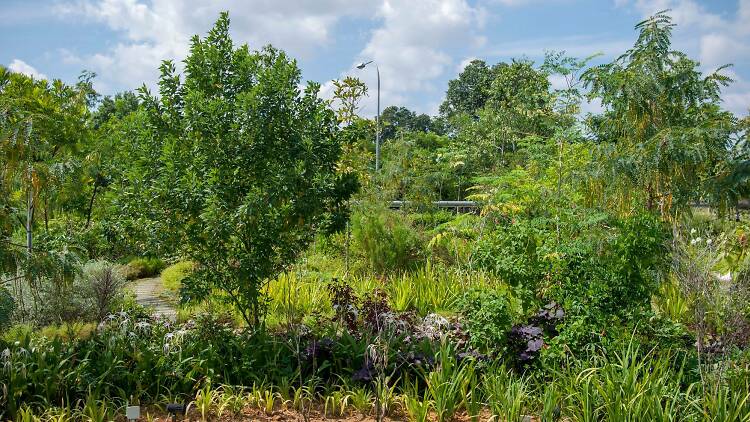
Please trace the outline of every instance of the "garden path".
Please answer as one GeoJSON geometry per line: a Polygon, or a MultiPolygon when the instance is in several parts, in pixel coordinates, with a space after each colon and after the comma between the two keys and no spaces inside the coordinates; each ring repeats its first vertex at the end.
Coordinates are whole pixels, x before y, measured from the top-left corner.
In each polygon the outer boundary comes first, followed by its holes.
{"type": "Polygon", "coordinates": [[[172,304],[164,298],[164,289],[160,277],[146,278],[136,280],[129,284],[129,288],[135,295],[137,303],[143,306],[148,307],[153,309],[156,316],[163,316],[173,320],[176,318],[176,311],[172,304]]]}

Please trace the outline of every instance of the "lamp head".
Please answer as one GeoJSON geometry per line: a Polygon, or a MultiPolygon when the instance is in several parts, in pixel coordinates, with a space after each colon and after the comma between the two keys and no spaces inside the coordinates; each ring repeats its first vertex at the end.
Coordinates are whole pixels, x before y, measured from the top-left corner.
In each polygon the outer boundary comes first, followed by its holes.
{"type": "Polygon", "coordinates": [[[371,61],[367,61],[369,62],[363,62],[356,66],[358,70],[359,69],[363,69],[369,64],[373,62],[371,61]]]}
{"type": "Polygon", "coordinates": [[[184,415],[186,410],[186,406],[184,404],[174,403],[170,403],[166,405],[166,411],[170,414],[174,416],[180,414],[180,415],[184,415]]]}

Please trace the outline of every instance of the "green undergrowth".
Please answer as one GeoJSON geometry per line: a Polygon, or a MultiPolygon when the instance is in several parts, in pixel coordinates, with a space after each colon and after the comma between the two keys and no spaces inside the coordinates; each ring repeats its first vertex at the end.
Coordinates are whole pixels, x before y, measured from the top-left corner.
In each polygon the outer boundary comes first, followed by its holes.
{"type": "Polygon", "coordinates": [[[141,258],[136,258],[131,260],[126,264],[122,266],[122,271],[127,280],[133,280],[143,278],[153,277],[159,275],[166,265],[162,259],[150,257],[145,257],[141,258]]]}
{"type": "Polygon", "coordinates": [[[180,289],[182,280],[191,274],[194,268],[194,263],[187,261],[181,261],[165,268],[161,273],[162,284],[165,289],[174,292],[178,292],[180,289]]]}
{"type": "MultiPolygon", "coordinates": [[[[461,300],[467,291],[478,288],[495,290],[510,294],[508,286],[497,278],[485,272],[467,271],[428,264],[423,267],[411,271],[380,278],[373,275],[351,275],[340,278],[359,296],[365,297],[377,291],[385,292],[391,309],[398,312],[412,312],[421,317],[433,313],[449,315],[459,312],[461,300]]],[[[303,271],[292,271],[282,275],[268,284],[269,323],[278,323],[290,318],[304,319],[319,314],[330,315],[332,311],[329,290],[329,283],[338,277],[318,273],[310,274],[303,271]]]]}
{"type": "Polygon", "coordinates": [[[15,332],[16,338],[4,354],[2,417],[17,420],[38,420],[31,417],[58,415],[60,420],[88,420],[94,411],[106,421],[116,417],[129,401],[145,407],[173,402],[187,403],[204,420],[238,416],[244,411],[259,411],[270,416],[281,410],[308,416],[311,408],[329,418],[348,416],[375,417],[378,413],[396,420],[449,421],[459,417],[492,416],[495,420],[520,421],[528,414],[541,421],[748,421],[750,417],[750,356],[738,357],[731,364],[700,370],[680,351],[645,349],[634,336],[616,349],[597,348],[579,356],[570,355],[563,366],[519,372],[502,359],[462,355],[454,342],[442,340],[423,340],[416,349],[395,339],[383,343],[345,333],[324,340],[310,340],[298,335],[277,336],[237,331],[217,317],[201,318],[190,326],[173,326],[156,322],[136,321],[121,315],[84,338],[72,340],[15,332]],[[368,368],[367,357],[376,351],[388,355],[363,378],[361,368],[368,368]],[[413,366],[397,365],[403,350],[412,351],[413,366]]]}

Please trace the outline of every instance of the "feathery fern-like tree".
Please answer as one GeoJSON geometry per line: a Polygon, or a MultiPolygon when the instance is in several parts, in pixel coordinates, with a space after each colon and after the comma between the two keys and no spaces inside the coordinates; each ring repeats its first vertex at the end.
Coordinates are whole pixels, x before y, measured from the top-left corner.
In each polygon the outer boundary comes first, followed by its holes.
{"type": "Polygon", "coordinates": [[[600,173],[601,179],[614,186],[605,197],[605,201],[627,212],[633,204],[668,219],[685,209],[706,191],[706,183],[713,183],[715,165],[726,158],[728,144],[734,125],[732,114],[720,108],[720,89],[732,81],[720,73],[727,65],[704,77],[698,68],[699,64],[681,52],[672,49],[671,38],[674,25],[666,10],[636,24],[639,35],[633,47],[612,62],[589,69],[582,77],[589,92],[589,99],[600,99],[605,110],[602,116],[593,119],[592,127],[597,140],[602,143],[601,156],[594,162],[607,163],[600,173]]]}

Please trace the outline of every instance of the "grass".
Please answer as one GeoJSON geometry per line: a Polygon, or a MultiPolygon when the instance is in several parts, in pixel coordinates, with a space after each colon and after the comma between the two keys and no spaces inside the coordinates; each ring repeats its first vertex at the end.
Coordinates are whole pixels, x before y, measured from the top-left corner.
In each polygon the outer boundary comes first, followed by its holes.
{"type": "Polygon", "coordinates": [[[71,341],[77,339],[87,339],[96,329],[97,324],[93,323],[75,322],[66,322],[58,325],[52,325],[44,327],[38,329],[28,324],[18,324],[3,333],[2,340],[11,343],[21,339],[25,337],[54,339],[58,338],[64,341],[71,341]]]}
{"type": "Polygon", "coordinates": [[[165,289],[174,292],[178,292],[181,286],[181,281],[193,272],[194,264],[189,261],[181,261],[164,269],[161,273],[162,284],[165,289]]]}
{"type": "MultiPolygon", "coordinates": [[[[378,393],[383,413],[416,421],[446,421],[467,416],[492,414],[495,421],[526,421],[527,414],[542,422],[563,420],[572,422],[603,421],[643,422],[648,421],[750,421],[750,381],[743,379],[735,383],[711,382],[703,388],[699,383],[687,383],[670,355],[655,356],[650,352],[644,352],[632,343],[616,353],[609,354],[602,352],[584,359],[572,361],[560,372],[541,378],[516,373],[500,365],[485,366],[482,377],[478,377],[474,361],[457,362],[449,346],[443,346],[438,354],[436,367],[419,378],[377,383],[373,390],[347,384],[312,387],[289,388],[287,394],[282,394],[276,386],[262,383],[247,387],[222,385],[214,388],[207,382],[198,390],[190,406],[192,419],[210,420],[216,418],[246,418],[248,412],[257,416],[268,416],[282,412],[304,412],[326,418],[338,418],[356,414],[361,418],[373,417],[378,393]]],[[[124,410],[115,402],[91,396],[71,407],[41,409],[24,405],[19,408],[15,420],[110,420],[124,410]]]]}
{"type": "MultiPolygon", "coordinates": [[[[750,382],[743,378],[730,383],[725,377],[709,378],[704,385],[685,375],[679,363],[668,350],[647,351],[631,341],[614,353],[601,350],[586,356],[571,357],[561,367],[533,375],[514,372],[498,364],[477,366],[471,361],[457,361],[454,351],[444,344],[436,356],[436,364],[414,379],[387,381],[378,379],[375,387],[334,383],[329,385],[300,386],[298,377],[277,385],[212,387],[207,383],[192,396],[194,416],[204,420],[223,415],[239,415],[251,408],[258,415],[271,415],[279,412],[304,411],[331,418],[357,414],[371,418],[377,411],[376,402],[383,413],[408,416],[410,420],[446,420],[492,414],[497,421],[521,421],[528,414],[541,421],[653,421],[702,420],[750,422],[750,382]]],[[[392,308],[398,311],[414,311],[421,316],[433,313],[449,314],[456,311],[457,302],[468,289],[476,287],[503,289],[505,283],[485,273],[465,271],[428,264],[421,268],[388,277],[343,274],[335,265],[326,273],[321,271],[322,262],[313,259],[269,282],[267,289],[269,301],[269,325],[293,321],[313,321],[316,314],[333,314],[326,284],[335,276],[345,278],[357,295],[364,298],[377,288],[386,291],[392,308]]],[[[30,334],[53,338],[68,339],[87,336],[95,327],[89,324],[69,324],[40,330],[19,325],[5,335],[5,340],[30,334]]],[[[91,398],[54,414],[83,417],[92,420],[108,418],[120,411],[119,403],[91,398]]],[[[666,284],[654,302],[655,309],[669,318],[685,318],[690,303],[685,301],[674,286],[666,284]]],[[[193,266],[190,262],[180,262],[165,269],[162,274],[166,288],[175,291],[193,266]]],[[[197,312],[231,312],[232,308],[217,301],[180,309],[178,319],[184,321],[197,312]]],[[[49,415],[35,414],[40,408],[21,407],[17,416],[21,420],[48,420],[49,415]]]]}
{"type": "Polygon", "coordinates": [[[500,420],[516,422],[522,421],[527,412],[530,399],[529,390],[529,383],[528,379],[522,376],[518,376],[502,366],[485,375],[483,382],[484,389],[488,399],[488,404],[493,414],[500,420]]]}
{"type": "MultiPolygon", "coordinates": [[[[473,287],[484,287],[496,289],[504,289],[506,284],[484,272],[464,271],[428,264],[423,267],[401,274],[380,278],[373,275],[354,275],[344,276],[345,280],[359,297],[366,297],[378,288],[384,290],[388,297],[390,306],[397,312],[412,311],[423,317],[431,313],[446,314],[456,313],[458,301],[467,290],[473,287]]],[[[271,281],[268,285],[267,290],[269,301],[269,315],[268,320],[270,325],[291,321],[303,321],[316,313],[333,314],[326,283],[336,277],[325,277],[316,271],[307,271],[303,268],[288,272],[271,281]]],[[[331,274],[339,274],[335,270],[331,274]]]]}
{"type": "Polygon", "coordinates": [[[466,361],[462,363],[457,362],[454,351],[451,346],[443,344],[437,356],[437,367],[425,375],[425,381],[427,385],[427,389],[432,405],[437,417],[438,422],[444,422],[452,419],[465,400],[466,385],[470,382],[473,376],[473,364],[466,361]]]}

